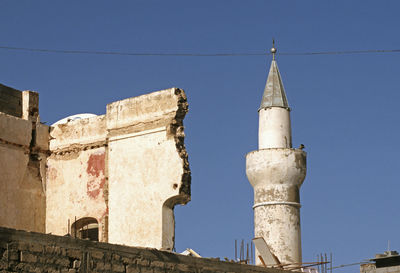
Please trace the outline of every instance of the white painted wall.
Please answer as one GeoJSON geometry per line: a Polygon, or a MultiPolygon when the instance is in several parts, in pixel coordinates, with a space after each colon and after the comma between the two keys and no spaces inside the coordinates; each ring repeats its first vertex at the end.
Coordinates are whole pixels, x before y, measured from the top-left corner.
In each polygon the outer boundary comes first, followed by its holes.
{"type": "Polygon", "coordinates": [[[275,107],[266,108],[260,109],[259,114],[259,149],[276,148],[292,148],[291,127],[290,116],[290,112],[287,108],[275,107]]]}

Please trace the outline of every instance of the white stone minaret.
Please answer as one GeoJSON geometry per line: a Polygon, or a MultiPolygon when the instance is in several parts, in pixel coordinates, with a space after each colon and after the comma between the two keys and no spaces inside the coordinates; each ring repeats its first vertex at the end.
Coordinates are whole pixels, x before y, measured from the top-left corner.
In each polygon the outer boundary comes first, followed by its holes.
{"type": "MultiPolygon", "coordinates": [[[[301,148],[297,149],[292,148],[290,112],[285,92],[275,58],[276,49],[272,47],[271,51],[273,57],[259,112],[259,149],[248,153],[246,157],[246,173],[249,180],[254,189],[254,217],[255,237],[263,237],[272,253],[278,258],[281,264],[295,264],[302,263],[300,217],[300,202],[299,191],[306,174],[306,153],[301,148]]],[[[256,264],[262,263],[256,254],[256,264]]]]}

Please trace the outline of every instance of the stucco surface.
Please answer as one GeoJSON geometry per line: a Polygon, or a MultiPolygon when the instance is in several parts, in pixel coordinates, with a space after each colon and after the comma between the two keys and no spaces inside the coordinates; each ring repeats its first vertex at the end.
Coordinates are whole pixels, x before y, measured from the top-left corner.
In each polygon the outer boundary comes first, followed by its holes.
{"type": "Polygon", "coordinates": [[[112,243],[162,248],[162,208],[166,200],[179,194],[183,171],[181,159],[176,151],[175,142],[173,138],[168,139],[166,129],[161,127],[160,131],[136,136],[116,141],[111,140],[109,147],[109,183],[110,195],[109,199],[110,215],[110,230],[109,238],[112,243]]]}
{"type": "Polygon", "coordinates": [[[99,224],[99,241],[105,241],[103,229],[102,228],[105,224],[105,218],[107,215],[107,207],[104,194],[105,176],[105,147],[90,149],[78,152],[73,152],[62,155],[53,155],[49,157],[47,165],[47,181],[46,204],[46,232],[58,235],[64,235],[68,233],[68,220],[70,220],[70,225],[77,219],[85,217],[91,217],[96,218],[99,224]]]}
{"type": "Polygon", "coordinates": [[[177,204],[184,204],[190,200],[190,173],[187,160],[187,154],[183,144],[184,133],[182,120],[187,110],[187,104],[184,92],[175,88],[157,92],[143,96],[113,103],[107,106],[107,127],[109,131],[109,155],[108,159],[109,169],[109,242],[121,244],[168,249],[172,250],[174,242],[174,222],[173,207],[177,204]]]}
{"type": "Polygon", "coordinates": [[[92,217],[96,219],[99,225],[99,241],[107,241],[107,218],[108,214],[106,198],[107,198],[106,185],[106,137],[105,116],[90,117],[92,118],[74,120],[67,123],[54,126],[51,129],[51,138],[50,145],[51,155],[48,159],[47,164],[46,223],[46,232],[59,235],[64,235],[71,231],[71,226],[75,221],[85,217],[92,217]]]}
{"type": "MultiPolygon", "coordinates": [[[[41,150],[36,141],[31,142],[33,133],[33,128],[36,128],[36,124],[30,121],[0,113],[0,215],[0,226],[22,229],[41,232],[45,232],[45,190],[44,186],[45,182],[43,174],[45,169],[46,155],[46,151],[41,150]]],[[[34,133],[41,139],[48,139],[48,127],[43,124],[39,133],[34,133]]]]}
{"type": "Polygon", "coordinates": [[[290,113],[288,109],[279,107],[273,107],[269,108],[264,108],[259,110],[259,149],[276,148],[288,148],[292,147],[291,127],[290,120],[290,113]]]}
{"type": "Polygon", "coordinates": [[[9,142],[13,144],[20,145],[26,147],[30,145],[32,127],[32,123],[26,120],[11,116],[0,112],[0,138],[2,142],[9,142]]]}
{"type": "Polygon", "coordinates": [[[57,125],[51,127],[51,133],[50,150],[54,153],[58,154],[64,149],[67,151],[77,150],[78,151],[83,150],[85,144],[89,147],[99,141],[105,142],[107,134],[105,119],[104,115],[84,119],[80,119],[57,125]]]}
{"type": "Polygon", "coordinates": [[[190,171],[184,141],[183,120],[188,108],[185,93],[176,87],[108,104],[106,115],[71,121],[63,124],[57,124],[51,128],[50,155],[47,162],[46,223],[46,232],[64,236],[68,231],[68,218],[71,224],[77,219],[88,217],[96,218],[99,223],[100,241],[136,246],[172,249],[174,242],[174,218],[173,209],[176,204],[186,204],[190,199],[190,171]]]}
{"type": "Polygon", "coordinates": [[[173,208],[178,204],[185,204],[190,201],[190,172],[187,153],[185,148],[183,120],[188,110],[188,104],[184,90],[172,88],[137,97],[119,101],[107,105],[106,115],[70,120],[50,127],[40,123],[38,92],[9,89],[18,96],[15,100],[21,114],[16,117],[0,112],[0,226],[63,235],[71,232],[74,221],[88,217],[96,219],[99,225],[99,241],[172,250],[174,245],[175,227],[173,208]]]}

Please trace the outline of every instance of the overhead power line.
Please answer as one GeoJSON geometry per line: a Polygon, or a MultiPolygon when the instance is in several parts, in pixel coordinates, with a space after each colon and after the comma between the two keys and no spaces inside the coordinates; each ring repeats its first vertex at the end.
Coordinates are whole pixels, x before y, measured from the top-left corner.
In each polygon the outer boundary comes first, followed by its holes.
{"type": "Polygon", "coordinates": [[[328,270],[332,269],[336,269],[346,267],[353,266],[357,265],[364,264],[368,263],[368,261],[363,261],[365,262],[350,263],[352,264],[345,264],[329,268],[328,269],[328,270]]]}
{"type": "Polygon", "coordinates": [[[202,57],[227,56],[257,56],[270,55],[270,53],[260,53],[262,52],[256,53],[176,53],[154,52],[148,52],[150,53],[142,52],[132,52],[110,51],[100,51],[78,50],[62,50],[48,49],[26,48],[16,47],[0,46],[0,49],[12,50],[23,51],[40,52],[49,53],[75,54],[84,54],[107,55],[113,55],[136,56],[198,56],[202,57]]]}
{"type": "Polygon", "coordinates": [[[303,52],[293,53],[289,53],[283,52],[279,54],[281,55],[328,55],[335,55],[354,54],[358,54],[377,53],[400,53],[400,49],[391,49],[387,50],[361,50],[341,51],[330,51],[310,52],[303,52]]]}
{"type": "MultiPolygon", "coordinates": [[[[0,49],[8,50],[21,51],[48,53],[71,54],[81,54],[104,55],[111,55],[134,56],[161,56],[204,57],[213,57],[236,56],[264,56],[271,55],[271,53],[266,51],[264,52],[250,53],[252,52],[230,53],[177,53],[155,52],[133,52],[111,51],[102,51],[80,50],[66,50],[48,49],[30,48],[20,47],[0,46],[0,49]]],[[[355,54],[388,53],[400,53],[400,49],[394,49],[380,50],[376,49],[374,50],[360,50],[338,51],[328,51],[306,52],[280,52],[276,55],[296,56],[317,55],[344,55],[355,54]]]]}

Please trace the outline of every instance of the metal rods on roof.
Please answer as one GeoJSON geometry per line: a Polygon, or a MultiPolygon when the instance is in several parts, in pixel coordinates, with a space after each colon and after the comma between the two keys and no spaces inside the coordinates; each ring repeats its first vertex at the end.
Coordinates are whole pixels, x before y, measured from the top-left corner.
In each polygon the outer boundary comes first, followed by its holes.
{"type": "Polygon", "coordinates": [[[241,240],[240,248],[239,253],[239,258],[238,255],[238,249],[237,240],[235,240],[235,262],[238,262],[244,264],[254,264],[254,251],[253,242],[247,243],[245,244],[244,240],[241,240]]]}

